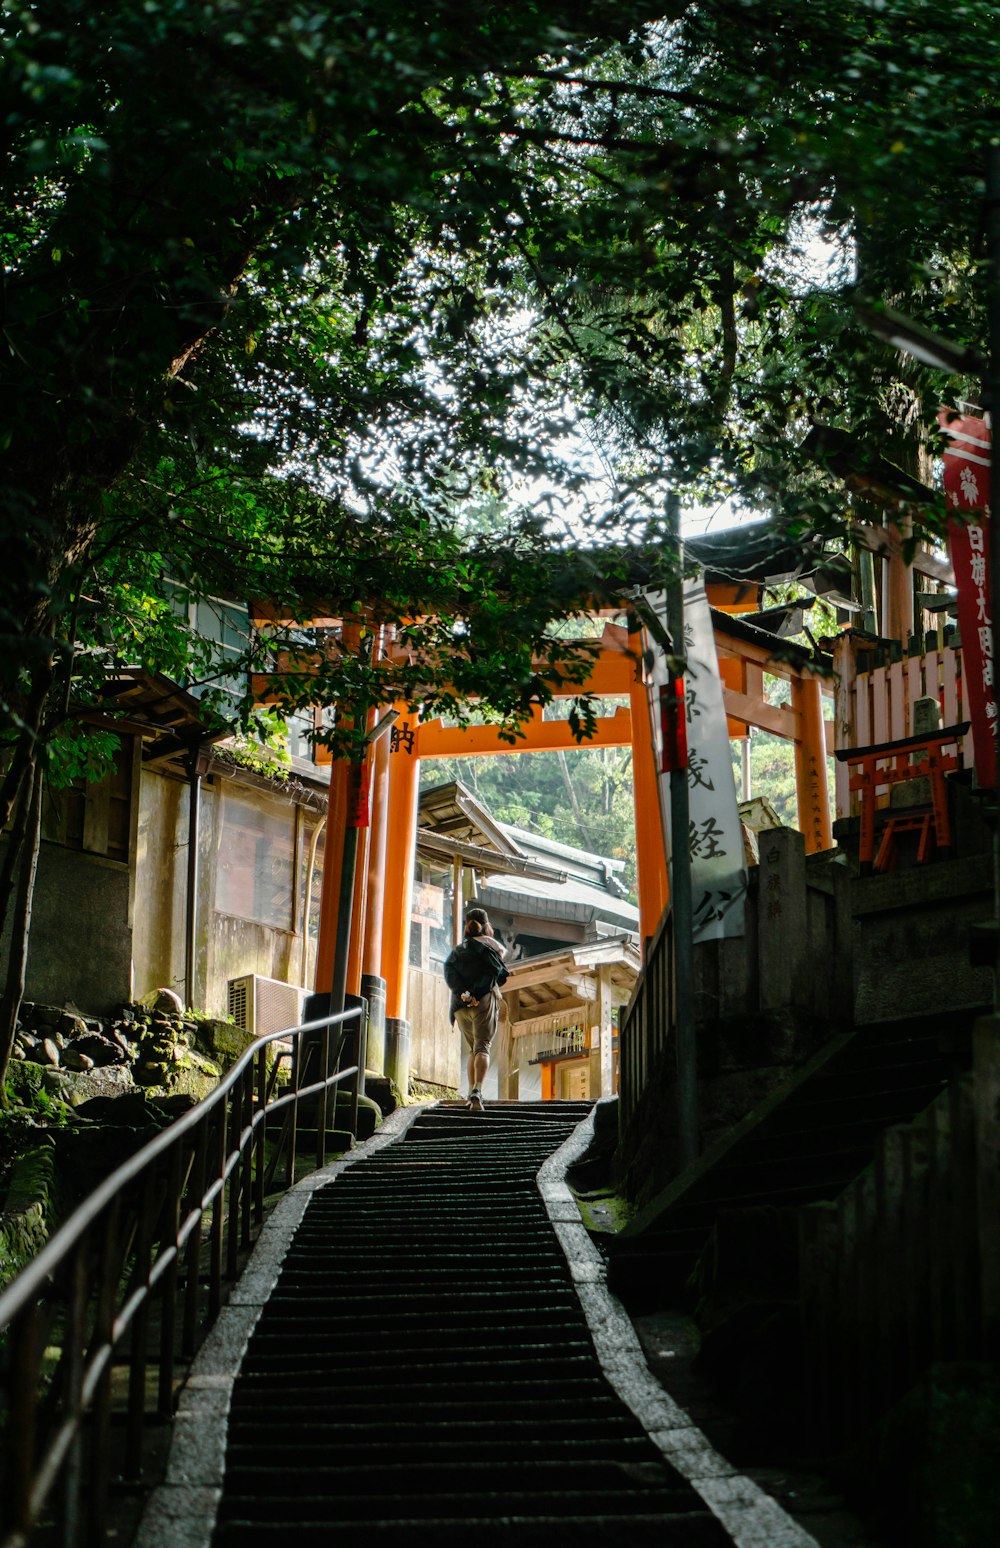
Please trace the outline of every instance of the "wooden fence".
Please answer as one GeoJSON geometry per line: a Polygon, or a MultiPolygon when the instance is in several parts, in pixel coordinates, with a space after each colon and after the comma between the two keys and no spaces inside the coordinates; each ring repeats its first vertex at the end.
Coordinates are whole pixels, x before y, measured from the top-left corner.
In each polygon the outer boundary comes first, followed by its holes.
{"type": "Polygon", "coordinates": [[[620,1013],[619,1036],[619,1115],[620,1133],[626,1133],[631,1124],[641,1097],[648,1087],[652,1071],[662,1062],[673,1033],[674,1013],[672,913],[667,909],[655,934],[648,942],[644,965],[636,983],[630,1002],[620,1013]]]}
{"type": "MultiPolygon", "coordinates": [[[[914,734],[912,706],[919,697],[933,697],[940,706],[942,726],[950,726],[969,718],[964,693],[961,649],[948,645],[875,665],[876,652],[869,646],[865,649],[854,636],[844,635],[838,642],[834,658],[837,677],[835,716],[835,749],[859,748],[894,740],[914,734]]],[[[838,817],[858,813],[858,797],[848,792],[849,773],[845,765],[836,765],[836,808],[838,817]]],[[[971,732],[959,744],[964,765],[971,766],[973,756],[971,732]]]]}

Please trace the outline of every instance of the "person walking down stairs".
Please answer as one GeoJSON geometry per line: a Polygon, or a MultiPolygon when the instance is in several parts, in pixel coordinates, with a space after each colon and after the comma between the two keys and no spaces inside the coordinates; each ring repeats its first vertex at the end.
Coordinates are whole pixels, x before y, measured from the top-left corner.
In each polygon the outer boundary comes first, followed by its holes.
{"type": "Polygon", "coordinates": [[[466,920],[463,939],[450,953],[444,964],[444,978],[451,992],[450,1016],[452,1024],[457,1024],[466,1045],[470,1111],[482,1113],[484,1109],[482,1089],[490,1064],[490,1050],[498,1029],[502,1004],[500,988],[509,975],[503,961],[505,947],[495,938],[486,910],[476,907],[469,910],[466,920]]]}

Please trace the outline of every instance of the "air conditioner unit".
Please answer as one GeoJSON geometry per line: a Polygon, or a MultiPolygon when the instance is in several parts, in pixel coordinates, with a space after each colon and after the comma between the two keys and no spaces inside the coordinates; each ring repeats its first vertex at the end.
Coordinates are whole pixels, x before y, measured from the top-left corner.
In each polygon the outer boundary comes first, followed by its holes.
{"type": "Polygon", "coordinates": [[[301,1024],[303,1005],[306,991],[300,987],[252,973],[228,980],[228,1013],[236,1024],[257,1037],[268,1033],[281,1031],[301,1024]]]}

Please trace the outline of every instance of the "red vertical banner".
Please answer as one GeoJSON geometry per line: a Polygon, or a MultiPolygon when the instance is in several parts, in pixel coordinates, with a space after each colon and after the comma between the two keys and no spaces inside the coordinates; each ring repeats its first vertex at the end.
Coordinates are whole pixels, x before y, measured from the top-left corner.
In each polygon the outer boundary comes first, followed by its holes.
{"type": "Polygon", "coordinates": [[[950,521],[948,529],[949,552],[955,574],[962,653],[962,672],[966,716],[971,720],[977,781],[982,788],[996,786],[996,715],[990,561],[990,469],[991,449],[989,428],[981,418],[956,416],[943,408],[938,420],[948,441],[944,451],[944,488],[949,509],[970,514],[963,519],[950,521]]]}

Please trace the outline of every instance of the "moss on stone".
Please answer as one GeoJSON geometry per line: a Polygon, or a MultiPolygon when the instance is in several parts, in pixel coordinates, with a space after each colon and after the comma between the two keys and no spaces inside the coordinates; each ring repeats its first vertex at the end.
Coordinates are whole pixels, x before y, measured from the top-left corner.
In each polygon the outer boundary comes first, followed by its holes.
{"type": "Polygon", "coordinates": [[[56,1185],[56,1154],[53,1140],[46,1136],[14,1163],[5,1206],[0,1218],[0,1286],[9,1283],[41,1249],[48,1237],[55,1213],[56,1185]]]}

